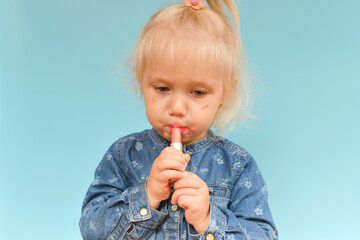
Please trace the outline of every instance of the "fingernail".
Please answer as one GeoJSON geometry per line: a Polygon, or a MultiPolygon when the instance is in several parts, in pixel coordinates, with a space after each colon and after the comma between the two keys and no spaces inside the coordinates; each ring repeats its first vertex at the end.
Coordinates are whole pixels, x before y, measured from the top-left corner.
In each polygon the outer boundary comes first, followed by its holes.
{"type": "Polygon", "coordinates": [[[187,153],[185,153],[185,159],[188,163],[189,162],[191,158],[189,154],[187,153]]]}

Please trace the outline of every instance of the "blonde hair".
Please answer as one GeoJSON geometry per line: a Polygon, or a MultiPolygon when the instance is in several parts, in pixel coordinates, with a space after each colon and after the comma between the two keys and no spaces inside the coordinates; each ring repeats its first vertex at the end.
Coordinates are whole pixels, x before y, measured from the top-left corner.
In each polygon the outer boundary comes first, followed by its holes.
{"type": "Polygon", "coordinates": [[[198,10],[193,9],[183,4],[173,5],[165,8],[156,13],[145,26],[140,35],[136,48],[134,58],[134,81],[136,88],[141,90],[141,85],[143,72],[148,61],[160,61],[166,58],[171,60],[176,64],[190,54],[198,56],[202,64],[206,64],[217,67],[220,71],[224,87],[225,100],[224,104],[219,107],[212,125],[217,131],[222,133],[233,128],[238,120],[246,120],[250,115],[248,109],[251,93],[249,84],[245,74],[245,70],[239,26],[239,15],[236,3],[232,0],[207,0],[208,4],[210,8],[205,7],[198,10]],[[223,5],[225,5],[233,20],[234,28],[226,15],[223,5]]]}

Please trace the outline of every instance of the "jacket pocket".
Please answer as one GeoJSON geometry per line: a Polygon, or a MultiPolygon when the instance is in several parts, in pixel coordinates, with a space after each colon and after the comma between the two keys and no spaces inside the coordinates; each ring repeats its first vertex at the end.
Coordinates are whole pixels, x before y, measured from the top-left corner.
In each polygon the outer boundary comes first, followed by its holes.
{"type": "Polygon", "coordinates": [[[228,197],[228,188],[224,186],[220,186],[210,185],[208,186],[209,190],[209,195],[212,197],[226,197],[224,198],[228,197]]]}
{"type": "Polygon", "coordinates": [[[229,201],[228,196],[229,198],[229,188],[225,186],[213,185],[208,185],[210,199],[210,203],[211,203],[220,208],[227,208],[227,205],[229,201]]]}

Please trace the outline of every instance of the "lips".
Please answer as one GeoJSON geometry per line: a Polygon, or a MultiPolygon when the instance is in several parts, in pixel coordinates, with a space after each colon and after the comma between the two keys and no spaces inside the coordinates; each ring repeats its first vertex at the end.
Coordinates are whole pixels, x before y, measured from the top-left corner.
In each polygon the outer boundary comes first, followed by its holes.
{"type": "Polygon", "coordinates": [[[184,126],[182,126],[178,124],[168,124],[168,126],[170,129],[171,132],[173,128],[180,128],[182,134],[183,133],[185,132],[192,133],[194,132],[190,129],[184,126]]]}

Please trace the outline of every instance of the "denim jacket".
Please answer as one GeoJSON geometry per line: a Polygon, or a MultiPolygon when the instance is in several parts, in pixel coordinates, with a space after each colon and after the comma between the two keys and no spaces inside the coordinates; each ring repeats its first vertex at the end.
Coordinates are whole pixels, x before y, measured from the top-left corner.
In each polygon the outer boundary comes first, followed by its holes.
{"type": "Polygon", "coordinates": [[[210,198],[210,222],[204,233],[197,233],[193,227],[186,222],[183,209],[177,205],[172,205],[169,199],[162,201],[158,209],[150,209],[146,189],[146,184],[153,162],[159,155],[162,150],[170,145],[168,141],[160,136],[154,128],[139,133],[135,133],[118,140],[109,148],[95,172],[95,179],[89,188],[83,203],[80,227],[83,239],[89,240],[146,239],[227,239],[235,240],[246,239],[278,239],[276,230],[267,201],[267,187],[253,158],[246,150],[223,138],[217,136],[210,130],[205,138],[189,146],[183,146],[183,152],[190,154],[191,158],[186,170],[195,173],[208,185],[210,198]]]}

